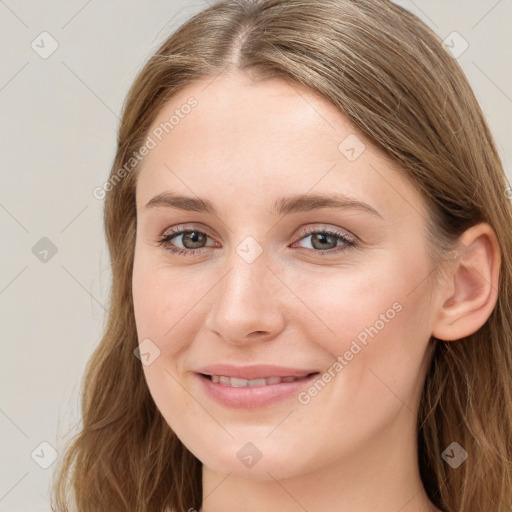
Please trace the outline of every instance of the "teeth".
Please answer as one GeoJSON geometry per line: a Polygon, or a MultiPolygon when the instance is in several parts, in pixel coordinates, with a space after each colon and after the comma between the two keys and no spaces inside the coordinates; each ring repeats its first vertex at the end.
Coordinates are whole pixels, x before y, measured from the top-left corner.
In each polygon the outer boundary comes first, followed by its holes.
{"type": "MultiPolygon", "coordinates": [[[[266,379],[262,378],[261,379],[257,379],[249,380],[246,381],[248,386],[264,386],[267,384],[266,379]]],[[[238,379],[241,380],[246,380],[244,379],[238,379]]]]}
{"type": "Polygon", "coordinates": [[[274,377],[254,379],[250,380],[241,378],[222,376],[210,375],[212,382],[221,384],[233,387],[249,387],[262,386],[276,384],[283,382],[287,383],[292,382],[296,380],[300,380],[308,376],[298,377],[292,377],[294,376],[286,377],[274,377]]]}
{"type": "Polygon", "coordinates": [[[249,381],[245,379],[237,378],[221,377],[221,383],[229,385],[233,387],[243,387],[247,386],[249,381]],[[225,381],[222,379],[226,379],[225,381]]]}

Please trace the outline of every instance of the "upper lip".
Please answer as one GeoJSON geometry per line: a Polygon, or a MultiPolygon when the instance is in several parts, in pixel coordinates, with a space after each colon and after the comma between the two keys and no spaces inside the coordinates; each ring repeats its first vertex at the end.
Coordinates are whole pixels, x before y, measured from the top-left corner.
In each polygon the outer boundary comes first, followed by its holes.
{"type": "Polygon", "coordinates": [[[302,368],[295,368],[272,365],[235,366],[226,364],[217,364],[204,367],[196,372],[207,375],[223,376],[247,379],[247,380],[274,377],[300,377],[308,375],[312,373],[317,373],[317,370],[309,370],[302,368]]]}

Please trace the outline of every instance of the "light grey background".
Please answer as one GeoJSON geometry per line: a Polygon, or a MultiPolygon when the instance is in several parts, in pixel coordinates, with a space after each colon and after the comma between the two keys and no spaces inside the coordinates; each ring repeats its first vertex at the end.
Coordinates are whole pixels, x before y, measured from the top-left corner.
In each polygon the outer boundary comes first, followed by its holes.
{"type": "MultiPolygon", "coordinates": [[[[2,337],[0,423],[2,438],[0,493],[0,512],[49,512],[48,494],[54,464],[43,470],[53,459],[49,444],[61,454],[64,434],[75,431],[79,416],[79,387],[86,362],[100,338],[105,320],[110,271],[102,226],[102,202],[93,196],[93,189],[106,181],[114,153],[118,116],[128,88],[147,57],[170,32],[207,5],[206,0],[182,1],[91,0],[31,2],[22,0],[0,0],[0,41],[1,45],[0,94],[1,121],[0,125],[2,184],[0,195],[1,254],[0,281],[0,302],[2,337]],[[49,57],[43,54],[50,51],[53,38],[59,46],[49,57]],[[58,252],[44,253],[52,243],[58,252]]],[[[511,38],[512,0],[488,1],[405,0],[397,2],[418,15],[444,39],[455,31],[470,45],[458,58],[475,91],[497,141],[510,182],[512,157],[511,138],[512,91],[511,38]]],[[[463,40],[453,42],[460,52],[463,40]]]]}

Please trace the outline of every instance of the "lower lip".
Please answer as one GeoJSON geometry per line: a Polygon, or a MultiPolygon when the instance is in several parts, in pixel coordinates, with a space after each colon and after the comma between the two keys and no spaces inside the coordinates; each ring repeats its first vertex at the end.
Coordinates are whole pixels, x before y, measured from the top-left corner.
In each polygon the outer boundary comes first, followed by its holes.
{"type": "Polygon", "coordinates": [[[206,393],[214,400],[221,405],[233,408],[244,409],[251,409],[268,406],[285,399],[298,394],[303,388],[308,386],[320,375],[317,373],[306,378],[296,381],[259,386],[234,387],[219,383],[216,383],[201,374],[197,375],[206,393]]]}

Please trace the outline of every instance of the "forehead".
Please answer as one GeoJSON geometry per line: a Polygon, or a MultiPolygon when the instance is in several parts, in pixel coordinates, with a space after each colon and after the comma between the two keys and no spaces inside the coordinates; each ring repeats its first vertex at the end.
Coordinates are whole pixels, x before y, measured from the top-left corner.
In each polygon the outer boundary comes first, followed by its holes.
{"type": "Polygon", "coordinates": [[[186,88],[176,95],[160,110],[148,133],[156,145],[143,160],[137,187],[138,203],[166,190],[209,198],[222,209],[243,197],[246,207],[251,203],[270,206],[276,196],[333,191],[341,192],[371,203],[378,209],[401,216],[404,207],[411,209],[411,203],[418,203],[419,197],[387,156],[372,144],[354,124],[325,99],[305,87],[278,79],[254,82],[238,73],[205,79],[186,88]]]}

